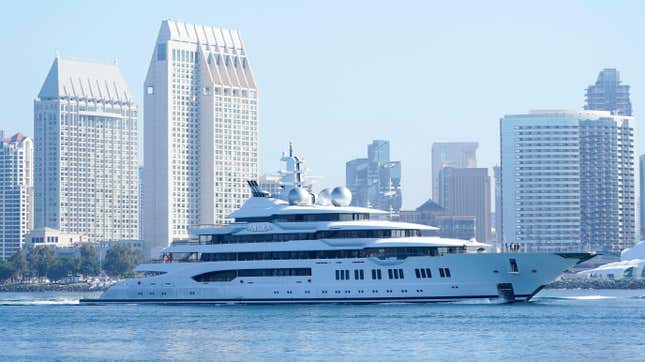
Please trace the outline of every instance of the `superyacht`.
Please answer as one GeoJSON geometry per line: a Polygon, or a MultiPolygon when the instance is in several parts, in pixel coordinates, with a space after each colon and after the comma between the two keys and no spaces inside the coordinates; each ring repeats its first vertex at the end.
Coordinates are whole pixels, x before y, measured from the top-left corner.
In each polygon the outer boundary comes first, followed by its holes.
{"type": "Polygon", "coordinates": [[[397,302],[447,302],[478,299],[506,302],[528,301],[548,283],[554,280],[565,270],[592,257],[591,253],[504,253],[492,251],[487,244],[425,235],[437,229],[429,226],[387,220],[388,213],[374,209],[350,206],[351,194],[346,187],[327,188],[316,195],[297,185],[286,192],[286,197],[278,198],[259,188],[257,182],[249,181],[252,195],[241,208],[230,215],[232,222],[224,225],[200,225],[192,227],[190,240],[174,243],[163,251],[160,260],[136,267],[140,277],[117,282],[96,299],[82,299],[82,303],[370,303],[397,302]]]}

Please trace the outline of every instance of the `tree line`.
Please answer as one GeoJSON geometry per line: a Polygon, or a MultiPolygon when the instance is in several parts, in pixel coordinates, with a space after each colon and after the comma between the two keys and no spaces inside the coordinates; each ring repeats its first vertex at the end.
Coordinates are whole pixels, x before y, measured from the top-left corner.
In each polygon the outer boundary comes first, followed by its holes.
{"type": "Polygon", "coordinates": [[[98,252],[95,246],[91,244],[83,244],[79,249],[79,255],[75,257],[69,256],[56,256],[52,248],[41,246],[30,249],[26,252],[21,249],[8,260],[0,260],[0,283],[13,282],[19,282],[30,279],[47,277],[50,281],[59,281],[70,275],[98,276],[103,272],[112,277],[118,277],[132,273],[134,268],[143,261],[142,251],[125,246],[114,246],[107,251],[104,259],[100,263],[98,252]]]}

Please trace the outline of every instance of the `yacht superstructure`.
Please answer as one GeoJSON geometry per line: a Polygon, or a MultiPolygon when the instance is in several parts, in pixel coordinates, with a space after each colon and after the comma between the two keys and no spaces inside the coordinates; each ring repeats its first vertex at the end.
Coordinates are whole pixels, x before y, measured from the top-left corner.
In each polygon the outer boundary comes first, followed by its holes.
{"type": "Polygon", "coordinates": [[[288,193],[288,201],[276,198],[259,189],[255,182],[249,182],[254,194],[241,208],[230,215],[234,222],[223,225],[202,225],[191,228],[193,239],[167,247],[159,261],[138,266],[136,270],[144,277],[119,281],[111,287],[98,299],[81,301],[87,303],[313,303],[431,302],[471,299],[490,299],[504,302],[527,301],[564,270],[593,256],[588,253],[501,253],[487,252],[487,245],[475,242],[422,235],[434,229],[429,226],[384,220],[384,211],[348,206],[351,195],[345,187],[338,187],[331,191],[325,190],[316,196],[297,186],[288,193]]]}

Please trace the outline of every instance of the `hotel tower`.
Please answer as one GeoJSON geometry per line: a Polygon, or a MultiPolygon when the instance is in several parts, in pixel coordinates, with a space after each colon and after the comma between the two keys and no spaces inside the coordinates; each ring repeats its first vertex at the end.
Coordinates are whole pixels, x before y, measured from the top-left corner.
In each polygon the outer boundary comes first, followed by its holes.
{"type": "Polygon", "coordinates": [[[91,241],[114,240],[136,240],[139,236],[138,134],[137,115],[138,109],[132,98],[126,82],[117,65],[67,59],[56,57],[34,104],[34,123],[35,223],[36,228],[49,227],[65,233],[83,234],[91,241]]]}
{"type": "Polygon", "coordinates": [[[153,256],[170,242],[189,238],[189,226],[197,224],[218,224],[226,222],[228,214],[241,206],[250,195],[246,185],[246,180],[255,180],[258,176],[258,100],[256,83],[238,31],[192,24],[166,19],[162,23],[154,48],[144,86],[144,239],[151,249],[147,251],[153,256]]]}

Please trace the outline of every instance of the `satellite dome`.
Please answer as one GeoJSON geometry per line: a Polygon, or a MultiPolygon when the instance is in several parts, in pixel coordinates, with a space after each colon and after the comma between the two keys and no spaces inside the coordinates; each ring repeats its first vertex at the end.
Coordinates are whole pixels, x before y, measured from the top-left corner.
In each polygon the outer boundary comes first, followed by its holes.
{"type": "Polygon", "coordinates": [[[351,192],[347,187],[339,186],[340,187],[335,187],[331,193],[331,201],[334,206],[348,206],[351,202],[352,196],[351,192]]]}
{"type": "Polygon", "coordinates": [[[319,192],[317,200],[317,205],[326,206],[330,205],[331,203],[331,190],[327,188],[322,190],[319,192]]]}
{"type": "Polygon", "coordinates": [[[312,199],[310,193],[304,189],[299,187],[295,187],[289,191],[288,196],[288,201],[290,205],[307,205],[311,204],[312,199]]]}

